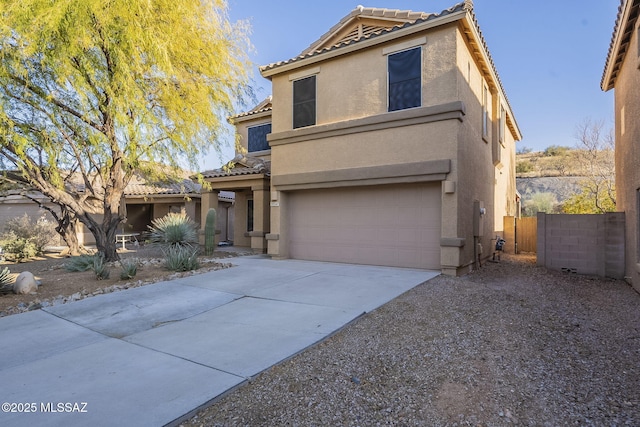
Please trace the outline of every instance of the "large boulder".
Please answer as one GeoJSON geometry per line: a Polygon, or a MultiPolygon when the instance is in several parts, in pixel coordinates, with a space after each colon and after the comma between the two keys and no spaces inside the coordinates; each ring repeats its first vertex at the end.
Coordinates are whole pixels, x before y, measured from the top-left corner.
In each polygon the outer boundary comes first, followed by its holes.
{"type": "Polygon", "coordinates": [[[19,274],[13,286],[14,293],[19,294],[25,294],[36,293],[39,283],[31,272],[26,271],[19,274]]]}

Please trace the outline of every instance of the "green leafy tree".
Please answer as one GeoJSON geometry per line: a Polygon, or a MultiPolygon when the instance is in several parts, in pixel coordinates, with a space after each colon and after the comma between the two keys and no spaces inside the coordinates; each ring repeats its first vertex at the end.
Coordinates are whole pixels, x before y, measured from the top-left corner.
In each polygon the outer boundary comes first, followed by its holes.
{"type": "Polygon", "coordinates": [[[569,214],[598,214],[615,211],[616,207],[615,202],[609,195],[609,187],[603,186],[596,188],[592,187],[589,182],[584,181],[581,192],[573,195],[562,204],[562,212],[569,214]]]}
{"type": "Polygon", "coordinates": [[[20,0],[0,0],[0,155],[4,168],[13,168],[31,185],[87,227],[95,237],[98,249],[108,262],[117,259],[115,234],[124,217],[121,207],[124,190],[135,170],[152,177],[165,169],[153,166],[158,160],[174,167],[189,165],[195,169],[201,154],[211,148],[218,149],[217,138],[225,129],[225,119],[233,110],[234,102],[251,93],[248,84],[248,29],[244,23],[230,23],[227,16],[227,3],[223,0],[20,0]]]}

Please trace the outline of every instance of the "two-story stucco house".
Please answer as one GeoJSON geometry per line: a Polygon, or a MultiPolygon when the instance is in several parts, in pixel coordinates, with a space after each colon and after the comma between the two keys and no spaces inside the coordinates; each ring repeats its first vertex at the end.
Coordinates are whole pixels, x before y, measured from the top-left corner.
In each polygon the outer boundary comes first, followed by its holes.
{"type": "Polygon", "coordinates": [[[204,176],[212,184],[212,194],[203,194],[203,210],[216,205],[216,190],[236,191],[235,243],[249,246],[275,257],[436,269],[448,274],[463,274],[491,255],[496,234],[502,234],[503,215],[516,215],[515,144],[521,135],[500,80],[476,20],[470,0],[438,13],[403,11],[358,6],[297,57],[261,67],[261,75],[272,82],[272,96],[252,110],[232,118],[245,151],[234,160],[235,168],[204,172],[204,176]]]}
{"type": "Polygon", "coordinates": [[[625,239],[626,243],[625,276],[640,292],[640,122],[638,118],[640,114],[640,43],[639,26],[640,0],[622,0],[619,9],[600,87],[605,91],[614,89],[615,134],[616,205],[618,211],[625,212],[625,239]]]}

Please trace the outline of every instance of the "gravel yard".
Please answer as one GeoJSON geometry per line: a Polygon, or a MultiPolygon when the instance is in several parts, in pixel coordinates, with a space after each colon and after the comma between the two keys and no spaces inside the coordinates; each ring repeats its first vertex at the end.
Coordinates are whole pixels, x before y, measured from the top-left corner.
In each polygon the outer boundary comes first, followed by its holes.
{"type": "Polygon", "coordinates": [[[375,425],[476,426],[530,425],[534,426],[585,425],[603,426],[640,425],[640,297],[626,282],[552,272],[536,266],[534,257],[503,255],[501,263],[488,263],[479,270],[461,278],[440,276],[408,292],[380,308],[363,316],[323,342],[262,373],[180,425],[187,426],[371,426],[375,425]]]}

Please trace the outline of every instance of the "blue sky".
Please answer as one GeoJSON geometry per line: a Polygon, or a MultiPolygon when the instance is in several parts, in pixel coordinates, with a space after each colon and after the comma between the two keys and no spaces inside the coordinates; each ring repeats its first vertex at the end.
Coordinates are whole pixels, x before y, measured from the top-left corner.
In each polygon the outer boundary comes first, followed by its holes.
{"type": "MultiPolygon", "coordinates": [[[[601,92],[600,83],[620,0],[474,0],[474,11],[523,136],[517,146],[540,150],[552,145],[574,146],[577,142],[574,136],[577,125],[586,119],[603,120],[607,126],[613,127],[613,92],[601,92]]],[[[439,12],[456,4],[457,0],[375,0],[375,2],[334,0],[304,2],[299,0],[228,0],[231,21],[248,20],[252,28],[251,40],[256,51],[250,57],[255,64],[253,77],[258,96],[261,100],[270,94],[270,82],[260,76],[257,66],[293,58],[360,4],[364,6],[430,12],[439,12]]],[[[206,167],[218,167],[220,162],[210,153],[206,167]]],[[[229,148],[224,151],[225,161],[233,156],[233,151],[229,148]]]]}

